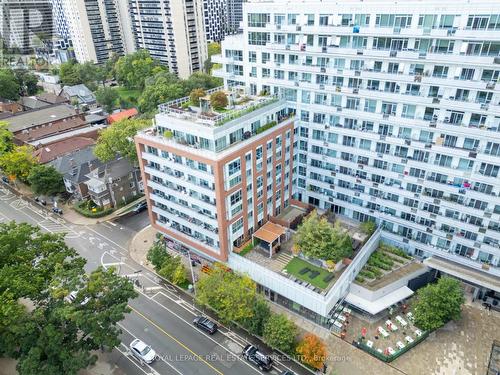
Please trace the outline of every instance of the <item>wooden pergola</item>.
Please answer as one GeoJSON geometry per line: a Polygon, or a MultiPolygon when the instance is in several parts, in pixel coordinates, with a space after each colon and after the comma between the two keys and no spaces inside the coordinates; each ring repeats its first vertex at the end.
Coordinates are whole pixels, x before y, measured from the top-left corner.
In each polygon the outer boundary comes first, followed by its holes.
{"type": "Polygon", "coordinates": [[[279,225],[268,221],[252,235],[252,244],[254,244],[254,239],[256,238],[267,243],[269,247],[269,257],[272,258],[274,248],[281,244],[281,237],[287,233],[287,229],[279,225]]]}

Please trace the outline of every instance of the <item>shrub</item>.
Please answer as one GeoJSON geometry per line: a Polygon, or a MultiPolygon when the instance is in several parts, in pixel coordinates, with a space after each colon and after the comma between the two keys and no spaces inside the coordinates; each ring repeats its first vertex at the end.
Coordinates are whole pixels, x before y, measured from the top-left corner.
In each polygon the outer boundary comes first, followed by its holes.
{"type": "Polygon", "coordinates": [[[196,88],[192,90],[190,94],[190,101],[191,105],[198,107],[200,104],[199,102],[200,98],[204,97],[206,94],[205,90],[201,88],[196,88]]]}
{"type": "Polygon", "coordinates": [[[376,229],[376,225],[375,221],[369,220],[362,223],[361,222],[360,228],[362,232],[368,235],[370,235],[374,233],[376,229]]]}
{"type": "Polygon", "coordinates": [[[213,92],[210,96],[210,102],[213,108],[217,110],[223,109],[224,108],[228,105],[228,101],[227,97],[225,93],[221,91],[213,92]]]}
{"type": "Polygon", "coordinates": [[[93,218],[98,218],[103,217],[112,213],[114,209],[112,208],[103,209],[102,207],[96,206],[93,202],[89,200],[90,201],[84,201],[76,203],[74,206],[75,211],[86,217],[93,218]]]}
{"type": "Polygon", "coordinates": [[[271,128],[277,124],[277,122],[276,121],[272,121],[261,127],[256,130],[256,134],[259,134],[271,128]]]}

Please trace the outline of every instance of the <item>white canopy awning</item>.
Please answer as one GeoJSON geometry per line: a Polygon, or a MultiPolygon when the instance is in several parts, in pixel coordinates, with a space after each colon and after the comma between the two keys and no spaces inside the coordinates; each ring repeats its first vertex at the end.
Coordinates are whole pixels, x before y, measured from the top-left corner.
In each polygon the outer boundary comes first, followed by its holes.
{"type": "Polygon", "coordinates": [[[352,305],[357,307],[373,315],[374,315],[396,303],[404,299],[410,297],[414,293],[411,289],[406,286],[404,286],[374,301],[370,301],[365,299],[350,292],[346,297],[345,301],[352,305]]]}

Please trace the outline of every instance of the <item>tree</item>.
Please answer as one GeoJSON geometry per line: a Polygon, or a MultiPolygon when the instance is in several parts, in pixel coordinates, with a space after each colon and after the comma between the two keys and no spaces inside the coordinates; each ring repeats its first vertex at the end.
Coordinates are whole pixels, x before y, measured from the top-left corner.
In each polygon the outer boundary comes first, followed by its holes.
{"type": "Polygon", "coordinates": [[[83,83],[81,79],[80,74],[78,70],[78,63],[74,60],[70,60],[70,61],[63,63],[60,67],[59,75],[62,85],[66,85],[71,86],[83,83]]]}
{"type": "Polygon", "coordinates": [[[184,285],[188,283],[188,279],[187,270],[184,265],[180,262],[179,262],[172,275],[171,282],[176,285],[180,285],[178,286],[184,285]]]}
{"type": "Polygon", "coordinates": [[[160,242],[156,242],[156,243],[152,245],[148,251],[147,256],[147,260],[152,264],[157,272],[161,267],[167,260],[171,258],[171,256],[166,250],[164,245],[160,242]]]}
{"type": "Polygon", "coordinates": [[[181,261],[180,257],[177,256],[175,257],[169,255],[169,257],[165,259],[165,260],[159,268],[158,270],[158,274],[164,278],[170,281],[174,280],[173,279],[174,274],[179,265],[181,261]]]}
{"type": "Polygon", "coordinates": [[[38,77],[34,74],[25,69],[18,69],[14,71],[15,76],[20,88],[20,94],[24,96],[31,96],[36,94],[38,90],[38,86],[37,85],[38,81],[38,77]]]}
{"type": "Polygon", "coordinates": [[[209,74],[204,73],[200,72],[195,72],[187,79],[182,81],[182,85],[185,91],[185,95],[187,95],[193,90],[197,88],[201,88],[206,90],[217,87],[222,85],[223,82],[220,78],[214,77],[209,74]]]}
{"type": "Polygon", "coordinates": [[[117,80],[121,84],[129,88],[144,89],[146,78],[153,76],[158,73],[167,69],[160,65],[158,61],[152,58],[147,50],[139,50],[136,52],[119,58],[114,67],[117,80]]]}
{"type": "Polygon", "coordinates": [[[130,281],[117,275],[114,267],[107,270],[100,268],[87,275],[84,270],[85,260],[77,255],[74,249],[67,247],[61,234],[42,233],[38,227],[12,222],[8,224],[0,224],[0,339],[2,352],[18,360],[17,370],[22,375],[77,374],[79,370],[96,362],[95,351],[99,349],[111,350],[121,342],[118,337],[120,330],[115,326],[129,311],[128,300],[137,296],[130,281]],[[76,291],[76,298],[72,303],[66,298],[71,291],[76,291]],[[31,308],[28,312],[20,302],[29,300],[31,308]]]}
{"type": "Polygon", "coordinates": [[[54,195],[65,191],[65,187],[63,181],[63,177],[53,166],[47,165],[36,165],[31,168],[30,172],[27,178],[27,180],[31,186],[32,189],[35,194],[46,195],[54,195]]]}
{"type": "Polygon", "coordinates": [[[0,98],[16,101],[19,97],[20,89],[19,83],[13,73],[10,69],[2,69],[0,72],[0,98]]]}
{"type": "Polygon", "coordinates": [[[264,326],[263,335],[264,341],[270,346],[286,353],[293,353],[295,345],[295,338],[297,334],[297,329],[296,325],[283,314],[272,314],[269,318],[264,326]]]}
{"type": "Polygon", "coordinates": [[[8,175],[18,179],[22,181],[26,182],[31,169],[35,163],[35,160],[32,154],[33,150],[30,146],[19,146],[14,148],[9,152],[5,153],[0,156],[0,168],[8,175]]]}
{"type": "Polygon", "coordinates": [[[133,164],[137,164],[137,157],[135,145],[133,138],[139,130],[151,125],[150,120],[138,119],[125,119],[114,123],[110,126],[102,131],[99,135],[96,146],[93,153],[103,162],[109,161],[115,159],[118,154],[129,159],[133,164]]]}
{"type": "Polygon", "coordinates": [[[323,368],[324,363],[326,359],[327,353],[325,344],[315,335],[311,333],[307,333],[298,345],[296,349],[297,354],[299,355],[300,361],[314,368],[319,370],[323,368]]]}
{"type": "Polygon", "coordinates": [[[95,91],[97,88],[96,82],[98,78],[98,66],[92,62],[84,62],[86,63],[76,65],[76,71],[79,77],[80,82],[86,85],[91,91],[95,91]]]}
{"type": "Polygon", "coordinates": [[[13,141],[13,133],[9,131],[8,127],[8,123],[3,121],[0,121],[0,157],[2,156],[1,155],[12,150],[14,146],[13,141]]]}
{"type": "Polygon", "coordinates": [[[360,228],[362,232],[368,235],[370,235],[374,233],[377,227],[375,221],[371,220],[369,220],[362,223],[361,222],[360,228]]]}
{"type": "Polygon", "coordinates": [[[190,94],[190,101],[193,106],[199,106],[199,102],[200,98],[204,97],[206,94],[205,90],[204,90],[201,88],[196,88],[198,89],[193,89],[190,94]]]}
{"type": "Polygon", "coordinates": [[[247,319],[242,322],[243,326],[251,333],[255,335],[262,336],[265,325],[271,314],[270,308],[263,298],[257,297],[252,307],[253,311],[253,315],[251,319],[247,319]]]}
{"type": "Polygon", "coordinates": [[[422,329],[427,330],[434,330],[441,327],[450,320],[456,320],[460,318],[461,314],[461,306],[464,302],[464,293],[459,280],[449,277],[441,277],[436,284],[430,284],[422,288],[417,291],[417,300],[414,305],[415,324],[422,329]]]}
{"type": "Polygon", "coordinates": [[[217,311],[221,320],[226,324],[232,321],[241,322],[253,316],[253,306],[256,296],[256,285],[248,276],[242,275],[232,272],[221,264],[217,263],[213,266],[210,274],[202,276],[196,285],[196,296],[197,302],[204,306],[208,306],[217,311]]]}
{"type": "Polygon", "coordinates": [[[116,90],[110,87],[102,87],[104,88],[99,88],[96,93],[96,98],[97,102],[103,106],[108,113],[111,113],[115,106],[116,101],[119,97],[119,95],[116,90]]]}
{"type": "Polygon", "coordinates": [[[225,93],[221,91],[216,91],[210,95],[210,102],[211,104],[214,109],[219,110],[224,108],[228,105],[228,101],[227,97],[225,93]]]}
{"type": "Polygon", "coordinates": [[[152,77],[146,79],[147,85],[139,98],[138,102],[139,110],[144,113],[150,113],[156,111],[158,105],[162,103],[182,97],[186,94],[181,82],[175,75],[169,72],[161,72],[152,77]]]}
{"type": "Polygon", "coordinates": [[[295,237],[295,242],[302,253],[307,256],[327,260],[332,260],[336,262],[352,254],[352,241],[348,234],[341,228],[338,222],[333,226],[324,217],[320,218],[314,210],[302,223],[298,228],[295,237]]]}

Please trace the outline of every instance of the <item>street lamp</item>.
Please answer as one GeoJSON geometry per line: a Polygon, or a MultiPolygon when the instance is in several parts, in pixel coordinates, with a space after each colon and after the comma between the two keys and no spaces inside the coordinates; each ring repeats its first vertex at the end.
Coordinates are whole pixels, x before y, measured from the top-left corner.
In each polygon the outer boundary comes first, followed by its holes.
{"type": "Polygon", "coordinates": [[[191,274],[192,280],[193,293],[195,297],[196,296],[195,281],[193,266],[193,262],[191,256],[191,251],[188,251],[189,262],[191,274]]]}

